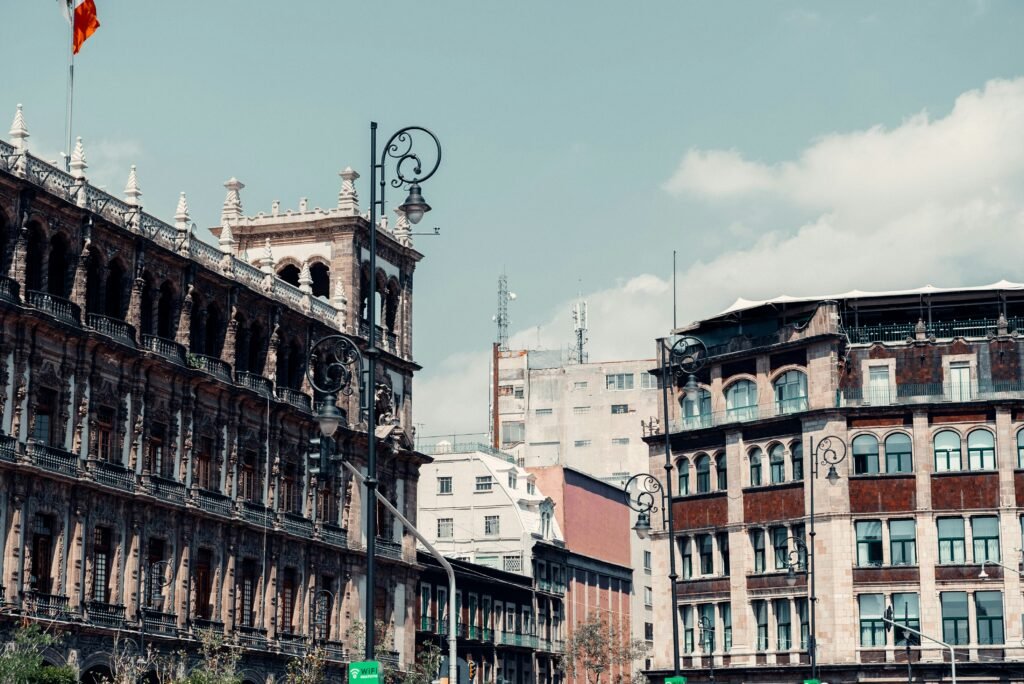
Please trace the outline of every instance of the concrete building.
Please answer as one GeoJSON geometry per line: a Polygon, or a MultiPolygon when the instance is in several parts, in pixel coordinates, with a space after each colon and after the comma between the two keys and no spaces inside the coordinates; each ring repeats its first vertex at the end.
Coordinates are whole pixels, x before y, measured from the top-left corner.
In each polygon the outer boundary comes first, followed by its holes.
{"type": "MultiPolygon", "coordinates": [[[[196,238],[183,193],[172,225],[142,211],[138,179],[133,166],[121,200],[89,184],[81,139],[74,152],[69,174],[29,154],[26,122],[19,106],[8,142],[0,142],[0,583],[4,629],[23,619],[56,624],[65,636],[46,658],[76,665],[88,681],[111,676],[110,645],[116,634],[154,646],[157,653],[195,649],[197,630],[212,629],[244,648],[243,678],[253,684],[282,678],[288,658],[303,654],[315,640],[327,644],[329,678],[340,681],[348,654],[359,649],[351,633],[365,602],[365,503],[360,488],[339,468],[316,474],[306,469],[310,437],[319,431],[312,414],[313,396],[305,378],[306,351],[315,340],[343,331],[364,343],[369,333],[354,302],[361,302],[369,226],[358,210],[352,186],[344,184],[337,208],[247,218],[241,213],[240,182],[229,180],[217,248],[196,238]],[[274,257],[276,244],[305,249],[296,287],[276,275],[294,264],[274,257]],[[323,257],[325,279],[333,301],[319,298],[308,261],[323,257]],[[239,251],[233,231],[262,245],[239,251]]],[[[380,373],[373,381],[382,420],[375,428],[382,445],[381,490],[415,521],[417,471],[428,459],[411,448],[411,315],[411,279],[420,255],[405,238],[381,226],[378,280],[389,286],[382,301],[380,373]]],[[[378,530],[377,618],[395,627],[387,658],[403,668],[412,662],[419,568],[412,539],[382,510],[378,530]]],[[[340,453],[365,470],[366,428],[344,424],[336,435],[340,453]]],[[[341,406],[358,423],[358,391],[341,406]]]]}
{"type": "MultiPolygon", "coordinates": [[[[678,605],[672,607],[666,583],[657,583],[654,678],[671,674],[671,610],[679,614],[682,667],[691,676],[714,665],[716,680],[734,682],[798,681],[808,676],[810,611],[807,563],[794,539],[804,540],[815,556],[817,653],[823,681],[892,681],[906,677],[908,654],[914,678],[933,682],[949,675],[948,654],[932,643],[917,644],[884,629],[883,611],[892,605],[897,620],[956,646],[959,676],[986,681],[1022,682],[1024,600],[1020,577],[1024,497],[1024,375],[1024,286],[1003,281],[988,287],[875,293],[855,292],[827,298],[739,302],[727,311],[674,333],[697,336],[708,346],[709,362],[696,376],[700,391],[686,398],[679,380],[666,422],[676,472],[674,507],[679,574],[678,605]],[[810,536],[811,486],[815,491],[815,536],[810,536]],[[828,436],[836,451],[811,451],[828,436]],[[701,617],[713,627],[702,640],[701,617]]],[[[654,575],[668,575],[668,538],[655,515],[654,575]]],[[[664,479],[662,450],[666,436],[659,426],[645,438],[652,448],[650,473],[664,479]]]]}

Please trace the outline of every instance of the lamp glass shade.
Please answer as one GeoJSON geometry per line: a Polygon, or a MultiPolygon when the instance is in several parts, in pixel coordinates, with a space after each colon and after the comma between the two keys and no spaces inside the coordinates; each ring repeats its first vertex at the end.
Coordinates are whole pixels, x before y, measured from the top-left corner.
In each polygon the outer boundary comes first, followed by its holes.
{"type": "Polygon", "coordinates": [[[408,196],[404,202],[399,208],[402,209],[410,223],[414,225],[419,223],[422,219],[424,214],[432,209],[422,196],[420,186],[414,182],[410,187],[408,196]]]}
{"type": "Polygon", "coordinates": [[[699,397],[699,391],[700,389],[695,376],[696,375],[690,374],[683,389],[685,398],[695,402],[699,397]]]}
{"type": "Polygon", "coordinates": [[[793,566],[789,566],[786,578],[786,582],[788,586],[795,586],[796,582],[796,576],[794,571],[793,566]]]}
{"type": "Polygon", "coordinates": [[[839,476],[836,470],[834,465],[831,465],[827,474],[827,479],[830,484],[834,485],[839,481],[839,476]]]}
{"type": "Polygon", "coordinates": [[[638,517],[637,521],[633,528],[640,540],[646,539],[650,531],[650,527],[648,515],[645,513],[641,513],[638,517]]]}
{"type": "Polygon", "coordinates": [[[344,415],[338,408],[335,403],[336,399],[333,395],[328,395],[325,399],[317,415],[317,419],[322,435],[326,437],[332,436],[337,430],[344,415]]]}

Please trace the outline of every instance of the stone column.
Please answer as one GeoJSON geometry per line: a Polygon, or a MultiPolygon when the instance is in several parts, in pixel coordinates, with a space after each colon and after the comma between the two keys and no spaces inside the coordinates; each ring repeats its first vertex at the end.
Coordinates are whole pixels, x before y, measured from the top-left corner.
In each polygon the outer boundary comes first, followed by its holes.
{"type": "Polygon", "coordinates": [[[177,572],[179,596],[177,602],[177,623],[178,629],[185,629],[191,616],[191,607],[193,599],[191,588],[191,555],[193,539],[193,533],[190,522],[183,522],[183,531],[181,537],[181,546],[180,559],[177,572]]]}
{"type": "Polygon", "coordinates": [[[235,610],[237,547],[236,532],[232,529],[227,532],[227,542],[219,565],[224,567],[224,573],[219,579],[219,584],[214,584],[219,590],[217,594],[217,614],[224,623],[226,632],[232,632],[235,628],[235,610]]]}
{"type": "Polygon", "coordinates": [[[126,563],[126,572],[124,586],[125,593],[124,602],[126,609],[126,618],[130,619],[133,615],[136,619],[141,618],[139,614],[139,603],[141,583],[142,546],[142,523],[138,515],[133,513],[129,528],[129,539],[126,563]]]}
{"type": "Polygon", "coordinates": [[[73,501],[69,518],[69,548],[67,570],[67,594],[69,598],[69,605],[72,610],[81,612],[86,598],[85,588],[83,584],[83,572],[85,560],[84,537],[85,532],[84,521],[84,510],[80,503],[73,501]]]}

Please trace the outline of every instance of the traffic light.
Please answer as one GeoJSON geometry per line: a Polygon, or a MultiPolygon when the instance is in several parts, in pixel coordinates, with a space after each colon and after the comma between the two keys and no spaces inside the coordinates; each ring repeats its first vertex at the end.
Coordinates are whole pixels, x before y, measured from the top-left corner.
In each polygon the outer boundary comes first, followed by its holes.
{"type": "Polygon", "coordinates": [[[309,439],[309,448],[307,454],[308,472],[310,476],[317,476],[324,472],[326,475],[329,467],[329,451],[330,439],[317,434],[309,439]]]}
{"type": "Polygon", "coordinates": [[[468,676],[471,683],[475,678],[476,670],[476,666],[474,661],[470,660],[468,662],[468,676]]]}

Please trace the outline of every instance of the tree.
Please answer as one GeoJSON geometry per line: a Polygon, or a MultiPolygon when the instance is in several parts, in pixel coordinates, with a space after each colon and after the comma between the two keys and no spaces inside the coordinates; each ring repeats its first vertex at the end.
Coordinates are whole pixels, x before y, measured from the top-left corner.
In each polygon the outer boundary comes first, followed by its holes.
{"type": "MultiPolygon", "coordinates": [[[[645,641],[634,639],[596,613],[592,613],[585,622],[576,624],[566,646],[566,651],[561,664],[563,671],[570,676],[582,675],[589,684],[599,684],[603,674],[616,665],[623,666],[628,670],[634,661],[646,655],[647,649],[645,641]]],[[[622,681],[628,677],[620,674],[616,681],[622,681]]]]}
{"type": "Polygon", "coordinates": [[[194,668],[186,680],[187,684],[241,684],[242,678],[237,669],[241,654],[239,648],[226,642],[222,634],[209,630],[199,631],[200,651],[201,660],[199,664],[194,668]]]}
{"type": "MultiPolygon", "coordinates": [[[[394,641],[393,624],[388,624],[381,620],[377,620],[375,624],[375,638],[374,649],[375,659],[381,663],[380,674],[380,679],[387,684],[394,684],[398,678],[398,672],[390,663],[388,656],[394,647],[394,641]]],[[[349,642],[349,646],[353,653],[359,654],[365,651],[366,637],[365,623],[359,620],[355,620],[346,632],[349,642]]]]}
{"type": "Polygon", "coordinates": [[[308,651],[304,656],[291,659],[288,664],[285,679],[286,684],[320,684],[324,681],[326,653],[322,646],[316,646],[308,651]]]}
{"type": "Polygon", "coordinates": [[[4,684],[34,684],[38,682],[53,683],[67,680],[70,671],[70,682],[78,679],[72,667],[54,667],[44,664],[43,653],[45,649],[58,642],[58,638],[40,629],[39,625],[33,624],[18,628],[14,635],[14,640],[7,645],[0,654],[0,681],[4,684]]]}
{"type": "MultiPolygon", "coordinates": [[[[401,684],[430,684],[437,676],[443,658],[440,646],[432,642],[427,642],[422,646],[417,655],[415,664],[406,674],[401,684]]],[[[454,677],[448,681],[455,682],[454,677]]]]}

